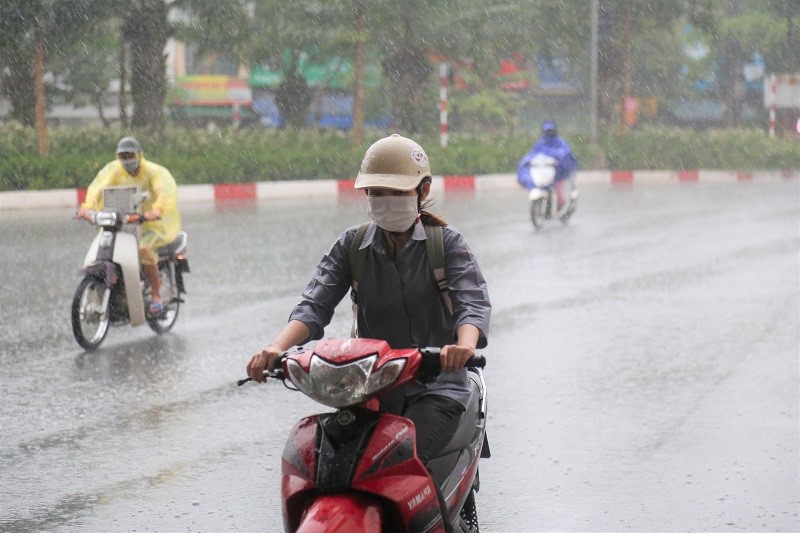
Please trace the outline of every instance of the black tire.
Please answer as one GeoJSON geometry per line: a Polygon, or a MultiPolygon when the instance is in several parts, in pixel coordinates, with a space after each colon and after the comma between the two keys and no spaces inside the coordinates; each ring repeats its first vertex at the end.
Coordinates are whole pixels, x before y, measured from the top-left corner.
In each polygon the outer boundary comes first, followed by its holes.
{"type": "Polygon", "coordinates": [[[73,334],[79,345],[88,351],[94,351],[100,346],[107,334],[109,326],[109,310],[107,305],[104,309],[102,303],[106,288],[104,283],[97,278],[85,277],[79,284],[73,299],[71,309],[71,318],[73,334]]]}
{"type": "Polygon", "coordinates": [[[180,294],[172,270],[173,264],[168,261],[159,265],[159,272],[161,279],[161,287],[160,292],[165,311],[156,316],[147,316],[147,322],[149,327],[159,335],[166,333],[172,329],[177,320],[180,308],[180,294]]]}
{"type": "Polygon", "coordinates": [[[475,490],[471,489],[466,501],[460,512],[460,517],[470,533],[479,533],[479,528],[478,519],[475,501],[475,490]]]}
{"type": "Polygon", "coordinates": [[[570,205],[566,213],[559,218],[563,225],[567,225],[574,213],[577,207],[577,200],[571,200],[570,205]]]}
{"type": "Polygon", "coordinates": [[[561,221],[563,225],[567,225],[569,222],[572,215],[574,211],[574,209],[570,208],[565,214],[560,217],[560,221],[561,221]]]}
{"type": "Polygon", "coordinates": [[[534,200],[530,202],[530,218],[535,229],[540,230],[543,228],[544,221],[547,217],[548,205],[547,198],[539,198],[541,199],[534,200]]]}

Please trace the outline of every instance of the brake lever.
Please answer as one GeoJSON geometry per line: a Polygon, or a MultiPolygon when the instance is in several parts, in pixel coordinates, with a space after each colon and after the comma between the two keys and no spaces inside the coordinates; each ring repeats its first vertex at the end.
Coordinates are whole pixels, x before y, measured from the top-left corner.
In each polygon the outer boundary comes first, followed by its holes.
{"type": "MultiPolygon", "coordinates": [[[[269,379],[270,378],[282,381],[284,381],[284,377],[282,369],[277,369],[271,372],[265,369],[263,373],[264,376],[269,379]]],[[[241,386],[248,382],[252,381],[254,380],[250,377],[242,379],[237,381],[237,386],[241,386]]]]}
{"type": "MultiPolygon", "coordinates": [[[[285,378],[282,366],[283,360],[291,350],[288,350],[281,353],[274,364],[274,369],[271,371],[266,368],[263,371],[263,375],[267,378],[273,378],[285,382],[285,378]]],[[[254,380],[250,377],[237,380],[237,386],[241,386],[248,382],[254,380]]]]}

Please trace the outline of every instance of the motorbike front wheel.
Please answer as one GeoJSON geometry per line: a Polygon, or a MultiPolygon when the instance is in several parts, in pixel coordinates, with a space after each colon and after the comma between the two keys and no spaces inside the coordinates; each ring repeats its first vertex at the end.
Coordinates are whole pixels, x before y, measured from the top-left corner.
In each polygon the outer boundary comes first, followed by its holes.
{"type": "Polygon", "coordinates": [[[548,208],[547,198],[541,198],[530,201],[530,217],[534,227],[538,230],[543,228],[544,221],[547,216],[548,208]]]}
{"type": "Polygon", "coordinates": [[[71,309],[71,318],[73,333],[78,344],[88,351],[96,350],[103,341],[108,331],[109,321],[109,311],[107,302],[103,305],[105,292],[108,290],[100,279],[86,276],[79,284],[73,299],[71,309]]]}
{"type": "Polygon", "coordinates": [[[171,330],[177,320],[181,301],[173,270],[173,263],[166,262],[159,265],[159,272],[161,280],[160,294],[164,307],[164,311],[156,316],[148,316],[147,322],[151,329],[158,334],[164,334],[171,330]]]}

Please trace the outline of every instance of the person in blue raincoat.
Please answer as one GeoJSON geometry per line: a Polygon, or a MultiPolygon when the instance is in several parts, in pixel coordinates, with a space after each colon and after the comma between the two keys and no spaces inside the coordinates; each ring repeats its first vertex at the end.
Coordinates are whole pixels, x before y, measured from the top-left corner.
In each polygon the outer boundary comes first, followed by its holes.
{"type": "Polygon", "coordinates": [[[530,174],[529,166],[532,159],[539,153],[556,159],[556,171],[554,180],[557,185],[558,199],[559,204],[563,204],[563,184],[567,183],[572,191],[576,191],[574,173],[579,167],[579,163],[570,146],[562,137],[558,136],[556,125],[551,121],[545,121],[542,125],[542,136],[533,147],[519,162],[517,172],[517,179],[518,183],[529,190],[535,187],[530,174]]]}

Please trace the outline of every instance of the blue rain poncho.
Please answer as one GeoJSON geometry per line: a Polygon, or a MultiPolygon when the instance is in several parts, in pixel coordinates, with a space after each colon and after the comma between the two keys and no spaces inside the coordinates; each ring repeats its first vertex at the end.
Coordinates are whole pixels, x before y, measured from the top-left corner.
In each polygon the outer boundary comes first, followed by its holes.
{"type": "Polygon", "coordinates": [[[538,154],[542,154],[554,158],[557,162],[556,166],[555,183],[561,181],[569,177],[579,166],[577,159],[573,153],[569,144],[560,137],[557,136],[553,138],[544,137],[539,140],[534,146],[520,161],[518,165],[517,176],[517,180],[519,184],[530,190],[535,187],[529,171],[529,165],[531,160],[538,154]]]}

